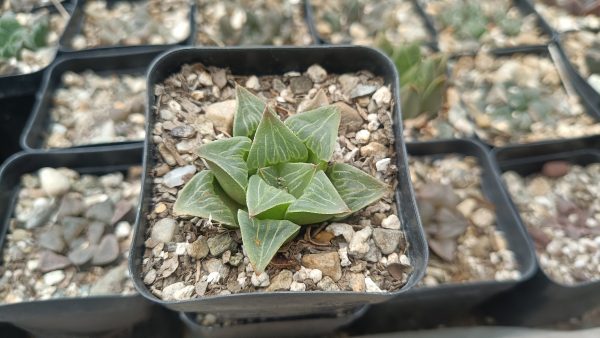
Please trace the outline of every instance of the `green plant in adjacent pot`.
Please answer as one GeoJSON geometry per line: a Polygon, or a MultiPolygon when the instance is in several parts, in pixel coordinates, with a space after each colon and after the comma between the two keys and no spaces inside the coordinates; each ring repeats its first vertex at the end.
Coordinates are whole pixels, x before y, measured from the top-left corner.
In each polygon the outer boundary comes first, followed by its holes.
{"type": "Polygon", "coordinates": [[[19,23],[12,12],[5,12],[0,18],[0,59],[8,59],[12,57],[19,57],[22,49],[36,50],[47,45],[47,37],[49,30],[49,22],[47,16],[38,17],[30,26],[24,26],[19,23]]]}
{"type": "Polygon", "coordinates": [[[302,226],[345,217],[380,199],[389,187],[359,169],[347,164],[330,162],[334,152],[341,115],[336,106],[330,105],[293,115],[283,122],[276,113],[276,109],[239,85],[236,89],[236,108],[233,130],[233,137],[214,141],[200,146],[198,152],[209,169],[198,172],[181,190],[173,207],[175,214],[201,217],[213,220],[228,228],[240,228],[244,248],[256,273],[263,272],[280,247],[297,235],[302,226]]]}
{"type": "Polygon", "coordinates": [[[436,116],[440,110],[442,105],[447,82],[447,76],[446,72],[447,60],[444,55],[438,54],[428,57],[424,57],[418,44],[412,44],[405,47],[396,47],[392,45],[384,38],[378,38],[378,47],[391,57],[400,76],[401,87],[400,92],[403,119],[409,119],[414,118],[422,114],[426,114],[429,119],[436,116]]]}

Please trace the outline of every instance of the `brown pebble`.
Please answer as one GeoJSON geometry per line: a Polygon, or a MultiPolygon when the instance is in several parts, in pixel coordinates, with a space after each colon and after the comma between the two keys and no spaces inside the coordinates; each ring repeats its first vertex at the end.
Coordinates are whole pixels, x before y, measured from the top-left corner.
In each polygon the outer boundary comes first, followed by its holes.
{"type": "Polygon", "coordinates": [[[545,176],[554,178],[561,177],[567,174],[570,170],[570,163],[566,161],[549,161],[544,164],[542,168],[542,174],[545,176]]]}

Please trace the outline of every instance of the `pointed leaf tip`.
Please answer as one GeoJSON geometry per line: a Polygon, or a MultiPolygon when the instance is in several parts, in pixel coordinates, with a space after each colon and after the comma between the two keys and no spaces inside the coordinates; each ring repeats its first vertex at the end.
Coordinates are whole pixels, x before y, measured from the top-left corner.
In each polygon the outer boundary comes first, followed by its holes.
{"type": "Polygon", "coordinates": [[[248,169],[244,159],[250,148],[251,144],[251,140],[246,137],[239,136],[226,139],[218,140],[207,143],[200,146],[198,153],[202,158],[206,160],[208,166],[213,172],[216,178],[225,192],[238,203],[245,204],[246,190],[248,182],[248,169]]]}
{"type": "Polygon", "coordinates": [[[323,171],[317,171],[310,183],[306,188],[302,196],[292,203],[288,208],[285,218],[301,225],[310,224],[326,221],[338,214],[347,213],[351,211],[340,196],[323,171]]]}
{"type": "Polygon", "coordinates": [[[236,216],[237,205],[223,192],[215,181],[215,178],[212,172],[208,170],[203,170],[195,175],[184,187],[179,193],[174,205],[173,210],[175,214],[200,217],[212,219],[230,227],[237,227],[236,216]]]}
{"type": "Polygon", "coordinates": [[[249,217],[248,213],[240,209],[237,215],[240,226],[244,248],[252,265],[257,273],[262,273],[280,248],[284,244],[298,233],[301,227],[287,220],[261,220],[249,217]]]}
{"type": "Polygon", "coordinates": [[[289,127],[305,144],[312,152],[318,160],[329,161],[333,154],[337,137],[341,118],[341,114],[336,106],[332,105],[321,107],[291,116],[285,121],[285,125],[289,127]]]}
{"type": "Polygon", "coordinates": [[[290,203],[291,203],[295,200],[294,196],[282,190],[268,184],[258,175],[253,175],[249,181],[246,200],[247,200],[248,211],[251,217],[256,217],[262,219],[282,219],[290,203]]]}
{"type": "Polygon", "coordinates": [[[303,162],[307,160],[308,156],[308,151],[306,147],[302,142],[270,109],[266,108],[264,112],[263,117],[257,129],[247,160],[248,168],[252,170],[282,163],[293,162],[303,162]]]}
{"type": "Polygon", "coordinates": [[[374,177],[351,165],[342,163],[335,163],[328,169],[328,176],[331,182],[341,197],[350,208],[351,212],[355,212],[373,203],[383,197],[389,187],[374,177]]]}
{"type": "Polygon", "coordinates": [[[266,104],[262,99],[255,95],[245,88],[237,84],[235,89],[236,93],[236,109],[234,117],[233,136],[241,136],[252,137],[257,129],[266,106],[266,104]]]}

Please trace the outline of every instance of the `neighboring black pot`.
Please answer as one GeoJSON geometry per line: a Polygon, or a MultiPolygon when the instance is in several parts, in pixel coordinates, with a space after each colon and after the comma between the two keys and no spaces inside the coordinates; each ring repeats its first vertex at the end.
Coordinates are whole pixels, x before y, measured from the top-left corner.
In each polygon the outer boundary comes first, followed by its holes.
{"type": "MultiPolygon", "coordinates": [[[[555,33],[545,20],[534,8],[534,7],[529,0],[512,0],[512,4],[516,7],[523,16],[526,16],[532,14],[535,16],[538,28],[540,28],[543,34],[545,34],[548,38],[547,42],[549,43],[553,40],[555,33]]],[[[435,21],[433,17],[426,13],[424,6],[423,6],[425,2],[418,0],[413,1],[418,8],[419,13],[426,18],[428,28],[434,32],[433,36],[435,37],[435,44],[439,46],[439,34],[435,26],[435,21]]],[[[452,53],[450,57],[457,57],[463,55],[472,55],[478,51],[474,50],[470,52],[464,52],[452,53]]],[[[505,49],[527,47],[544,47],[546,44],[540,45],[527,45],[512,47],[503,47],[497,49],[505,49]]]]}
{"type": "MultiPolygon", "coordinates": [[[[71,47],[71,42],[74,37],[82,31],[85,17],[84,8],[86,0],[78,0],[63,35],[61,37],[59,43],[60,52],[81,52],[71,47]]],[[[118,45],[102,46],[87,48],[80,51],[107,51],[117,49],[133,49],[149,47],[160,47],[166,49],[180,45],[188,45],[192,43],[194,27],[195,25],[195,5],[190,3],[190,11],[189,15],[190,31],[187,37],[183,40],[177,43],[172,44],[154,45],[118,45]]],[[[139,2],[144,0],[103,0],[110,6],[114,5],[114,3],[126,1],[131,2],[139,2]]]]}
{"type": "Polygon", "coordinates": [[[229,326],[204,326],[197,323],[194,319],[194,313],[180,313],[180,317],[186,327],[190,337],[201,338],[226,338],[249,337],[274,338],[315,337],[321,337],[332,334],[341,328],[350,324],[365,313],[369,306],[362,306],[362,307],[344,314],[318,314],[302,317],[298,317],[276,318],[268,320],[261,320],[240,324],[236,324],[229,326]]]}
{"type": "MultiPolygon", "coordinates": [[[[495,49],[490,51],[496,58],[509,57],[516,54],[531,54],[549,58],[559,74],[564,88],[565,84],[565,81],[571,81],[568,77],[564,79],[565,70],[564,66],[560,59],[556,59],[556,56],[554,52],[556,49],[554,43],[546,46],[528,46],[505,48],[495,49]]],[[[585,139],[591,136],[585,136],[571,139],[551,139],[543,140],[522,144],[523,146],[550,143],[560,143],[569,140],[576,140],[580,139],[585,143],[585,139]]],[[[586,103],[585,98],[579,93],[578,93],[582,100],[582,105],[586,111],[587,114],[593,117],[600,122],[600,116],[597,115],[592,107],[586,103]]],[[[480,137],[475,133],[472,138],[479,140],[491,148],[499,147],[496,145],[492,144],[480,137]]],[[[514,147],[522,145],[517,143],[513,143],[502,146],[503,147],[514,147]]],[[[454,56],[455,60],[461,56],[454,56]]],[[[470,54],[475,55],[476,53],[470,54]]]]}
{"type": "MultiPolygon", "coordinates": [[[[550,279],[538,265],[534,278],[520,285],[510,293],[501,294],[483,307],[484,312],[494,316],[500,324],[511,325],[537,326],[550,325],[558,321],[565,321],[591,310],[600,306],[600,281],[582,283],[571,286],[560,284],[550,279]]],[[[573,147],[572,143],[554,145],[555,153],[541,146],[534,147],[502,148],[494,150],[492,154],[496,159],[498,164],[498,174],[508,171],[514,171],[523,176],[529,175],[540,171],[545,162],[557,160],[563,160],[575,164],[584,165],[600,162],[600,149],[597,137],[594,143],[588,143],[595,148],[579,147],[573,147]]],[[[526,227],[519,215],[517,221],[521,226],[526,227]]],[[[518,213],[518,209],[511,200],[511,205],[514,211],[518,213]]],[[[505,186],[502,190],[509,191],[505,186]]]]}
{"type": "Polygon", "coordinates": [[[571,83],[581,98],[584,105],[590,114],[600,121],[600,93],[596,91],[575,67],[568,57],[564,49],[561,39],[557,37],[557,42],[556,44],[558,53],[571,83]]]}
{"type": "MultiPolygon", "coordinates": [[[[302,6],[303,16],[304,21],[308,27],[311,38],[311,45],[320,44],[321,42],[312,27],[310,23],[309,15],[306,9],[305,0],[300,0],[304,3],[298,5],[302,6]]],[[[197,11],[199,11],[198,6],[194,5],[194,26],[192,27],[193,31],[191,42],[187,44],[196,46],[200,47],[203,45],[197,44],[196,40],[198,35],[198,24],[201,24],[199,20],[202,20],[197,17],[197,11]]],[[[250,46],[249,44],[244,46],[250,46]]],[[[277,2],[282,2],[281,0],[277,2]]],[[[238,46],[243,46],[242,44],[238,46]]],[[[191,1],[197,1],[193,0],[191,1]]],[[[206,46],[209,47],[211,46],[206,46]]],[[[227,46],[230,47],[232,46],[227,46]]]]}
{"type": "MultiPolygon", "coordinates": [[[[36,71],[31,73],[12,75],[0,75],[0,98],[33,94],[37,91],[45,71],[56,61],[53,60],[50,64],[36,71]]],[[[52,15],[59,12],[52,6],[45,6],[43,7],[34,8],[33,11],[48,10],[52,15]]],[[[68,2],[62,4],[68,12],[72,14],[74,5],[68,2]]],[[[57,42],[55,59],[59,56],[60,50],[59,52],[60,41],[57,42]]],[[[66,32],[66,27],[64,33],[66,32]]]]}
{"type": "MultiPolygon", "coordinates": [[[[438,39],[436,30],[430,17],[426,15],[422,7],[418,5],[418,0],[411,0],[412,3],[415,10],[421,18],[428,33],[431,40],[425,44],[432,48],[434,51],[438,51],[437,39],[438,39]]],[[[311,1],[312,0],[304,0],[305,15],[311,34],[317,43],[324,44],[333,44],[325,38],[321,36],[317,30],[316,26],[316,18],[311,1]]]]}
{"type": "Polygon", "coordinates": [[[390,301],[385,303],[373,305],[367,312],[352,328],[363,334],[372,333],[374,328],[387,331],[408,330],[431,328],[463,321],[467,317],[477,313],[480,304],[500,293],[514,288],[519,284],[531,278],[536,269],[535,253],[524,228],[517,220],[518,217],[512,209],[508,196],[503,190],[500,180],[496,173],[495,166],[486,148],[480,142],[466,139],[406,143],[409,156],[426,156],[434,158],[442,158],[448,155],[474,156],[482,170],[481,185],[483,196],[495,206],[497,228],[503,232],[509,247],[515,254],[521,275],[520,279],[507,281],[481,281],[445,284],[433,287],[426,286],[414,288],[390,301]]]}
{"type": "MultiPolygon", "coordinates": [[[[23,302],[11,304],[0,304],[0,322],[7,322],[41,336],[58,335],[77,335],[111,331],[134,325],[150,316],[153,305],[138,294],[123,296],[117,295],[71,298],[64,298],[23,302]]],[[[19,153],[10,158],[0,170],[0,244],[3,244],[8,228],[8,223],[14,209],[19,191],[20,179],[23,174],[32,172],[44,167],[67,167],[82,173],[99,174],[126,170],[133,165],[140,165],[142,153],[142,145],[127,145],[127,146],[93,149],[81,149],[51,152],[19,153]]]]}
{"type": "MultiPolygon", "coordinates": [[[[28,150],[44,149],[44,144],[51,120],[50,111],[53,104],[54,92],[61,87],[62,75],[68,71],[79,72],[90,70],[102,74],[126,74],[143,75],[154,58],[166,49],[165,47],[155,46],[127,50],[93,51],[76,53],[62,56],[45,74],[41,88],[37,95],[35,105],[21,137],[21,148],[28,150]]],[[[140,141],[128,141],[112,143],[103,143],[83,145],[77,147],[92,147],[139,142],[140,141]]]]}
{"type": "Polygon", "coordinates": [[[406,152],[403,140],[399,98],[399,80],[391,60],[375,49],[353,46],[314,46],[310,47],[255,47],[207,48],[181,48],[168,51],[155,61],[148,72],[148,107],[155,106],[154,85],[164,80],[170,75],[179,71],[182,65],[201,62],[206,66],[227,67],[235,74],[283,74],[290,71],[303,71],[315,63],[319,64],[330,72],[341,74],[365,69],[383,77],[385,82],[390,85],[394,98],[393,115],[399,187],[396,194],[399,216],[408,240],[408,256],[413,264],[414,270],[405,286],[399,291],[390,293],[322,292],[259,292],[218,296],[210,296],[182,301],[163,301],[152,294],[142,280],[142,262],[148,223],[146,217],[152,202],[152,171],[155,155],[154,143],[151,135],[155,119],[153,108],[147,110],[143,187],[130,259],[130,271],[139,292],[147,298],[173,310],[184,312],[208,312],[232,318],[293,316],[355,308],[366,303],[375,303],[389,300],[411,288],[422,278],[427,262],[427,246],[418,215],[408,169],[406,152]]]}
{"type": "Polygon", "coordinates": [[[28,95],[29,96],[20,96],[0,99],[0,107],[3,107],[0,111],[0,136],[1,134],[3,143],[0,149],[0,164],[11,155],[20,151],[20,147],[19,140],[21,136],[21,133],[29,117],[32,108],[36,97],[28,95]]]}

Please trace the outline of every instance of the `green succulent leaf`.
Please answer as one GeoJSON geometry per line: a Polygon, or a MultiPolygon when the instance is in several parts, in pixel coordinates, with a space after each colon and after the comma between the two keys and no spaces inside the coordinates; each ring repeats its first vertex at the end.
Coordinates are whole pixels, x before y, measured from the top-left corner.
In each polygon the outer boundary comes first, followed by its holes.
{"type": "Polygon", "coordinates": [[[328,170],[328,175],[331,182],[343,200],[353,213],[367,206],[383,197],[387,190],[388,186],[354,166],[342,163],[334,163],[328,170]]]}
{"type": "Polygon", "coordinates": [[[173,210],[175,214],[200,217],[211,219],[219,222],[229,227],[237,227],[235,214],[238,207],[219,187],[212,172],[208,170],[203,170],[195,175],[184,187],[180,192],[174,205],[173,210]]]}
{"type": "Polygon", "coordinates": [[[414,65],[418,64],[421,60],[421,53],[420,48],[418,44],[412,44],[405,48],[396,49],[392,55],[394,61],[398,71],[401,75],[410,70],[414,65]]]}
{"type": "Polygon", "coordinates": [[[0,18],[0,57],[5,58],[18,57],[22,48],[27,48],[31,50],[35,50],[46,45],[47,35],[49,31],[49,22],[47,16],[40,17],[29,26],[21,26],[12,12],[5,12],[0,18]]]}
{"type": "Polygon", "coordinates": [[[312,152],[315,156],[317,160],[329,161],[333,154],[341,118],[341,114],[336,106],[330,105],[321,107],[291,116],[285,121],[285,125],[291,129],[304,143],[312,152]]]}
{"type": "Polygon", "coordinates": [[[269,184],[275,187],[286,190],[289,193],[298,199],[302,195],[306,187],[308,186],[317,170],[317,165],[309,163],[283,163],[278,165],[259,169],[258,174],[269,184]]]}
{"type": "Polygon", "coordinates": [[[199,146],[198,155],[207,161],[208,166],[213,172],[225,192],[238,203],[245,204],[246,190],[248,183],[248,169],[244,158],[248,153],[251,146],[251,141],[248,137],[239,136],[226,139],[218,140],[199,146]]]}
{"type": "Polygon", "coordinates": [[[295,197],[284,191],[268,184],[258,175],[254,175],[250,177],[248,186],[246,199],[247,201],[248,211],[251,217],[256,217],[260,219],[282,219],[285,215],[287,209],[290,204],[295,201],[295,197]]]}
{"type": "Polygon", "coordinates": [[[316,223],[325,221],[339,214],[347,213],[351,211],[333,185],[323,171],[318,171],[314,176],[302,195],[288,207],[285,218],[295,223],[303,225],[316,223]]]}
{"type": "Polygon", "coordinates": [[[269,109],[265,109],[262,120],[258,126],[247,160],[249,170],[253,170],[282,163],[291,162],[303,162],[307,160],[308,156],[308,150],[301,140],[269,109]]]}
{"type": "Polygon", "coordinates": [[[420,113],[425,112],[432,116],[437,114],[441,108],[443,101],[445,89],[446,80],[446,76],[439,76],[439,77],[430,82],[423,95],[421,102],[420,113]]]}
{"type": "Polygon", "coordinates": [[[257,129],[266,106],[266,103],[261,99],[243,87],[238,85],[236,87],[236,109],[234,117],[233,130],[233,136],[241,136],[252,137],[257,129]]]}
{"type": "Polygon", "coordinates": [[[421,95],[418,91],[417,87],[413,85],[408,85],[401,88],[400,94],[401,104],[401,111],[403,119],[408,119],[417,117],[421,112],[421,95]]]}
{"type": "Polygon", "coordinates": [[[282,245],[295,236],[301,230],[299,226],[287,220],[262,220],[249,217],[248,213],[242,210],[238,210],[238,219],[240,226],[244,248],[253,267],[257,273],[262,273],[282,245]]]}

